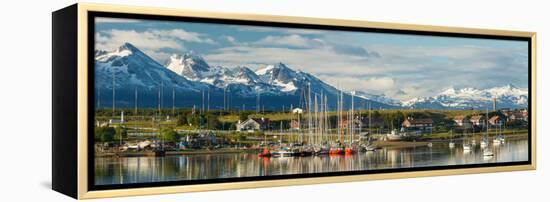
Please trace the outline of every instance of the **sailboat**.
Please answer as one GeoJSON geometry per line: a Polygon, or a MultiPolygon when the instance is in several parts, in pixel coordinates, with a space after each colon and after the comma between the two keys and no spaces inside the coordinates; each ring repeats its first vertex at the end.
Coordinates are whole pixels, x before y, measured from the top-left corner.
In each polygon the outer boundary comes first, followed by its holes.
{"type": "Polygon", "coordinates": [[[335,144],[332,145],[329,150],[329,154],[333,155],[337,155],[344,154],[344,148],[341,141],[343,140],[342,136],[344,131],[342,130],[343,120],[343,113],[342,115],[343,107],[343,93],[344,92],[340,91],[338,96],[337,109],[338,118],[337,125],[338,139],[335,144]]]}
{"type": "Polygon", "coordinates": [[[498,132],[498,134],[493,140],[494,145],[499,145],[503,143],[504,143],[505,139],[503,135],[502,134],[502,126],[500,123],[497,130],[498,132]]]}
{"type": "MultiPolygon", "coordinates": [[[[487,121],[485,136],[480,142],[480,146],[483,150],[483,156],[486,157],[492,157],[494,155],[492,151],[489,151],[491,150],[487,148],[488,142],[488,133],[489,127],[488,118],[487,121]]],[[[488,108],[486,112],[487,118],[488,116],[488,108]]]]}
{"type": "Polygon", "coordinates": [[[371,104],[370,102],[368,103],[369,107],[368,106],[369,114],[369,122],[368,124],[369,130],[367,134],[367,143],[364,147],[365,152],[374,151],[376,150],[376,147],[372,144],[371,139],[371,128],[372,124],[371,109],[371,104]]]}
{"type": "Polygon", "coordinates": [[[349,140],[348,144],[344,152],[348,155],[353,154],[358,150],[355,148],[354,139],[354,100],[355,92],[352,92],[351,95],[351,111],[348,112],[348,132],[350,137],[349,140]]]}
{"type": "Polygon", "coordinates": [[[451,148],[451,149],[455,147],[455,145],[453,141],[453,131],[451,128],[451,139],[449,143],[449,148],[451,148]]]}
{"type": "Polygon", "coordinates": [[[262,153],[258,154],[259,157],[271,157],[271,153],[268,147],[267,146],[263,149],[262,153]]]}
{"type": "Polygon", "coordinates": [[[402,137],[397,130],[398,129],[392,129],[390,133],[386,134],[387,139],[391,141],[400,140],[401,140],[402,137]]]}
{"type": "MultiPolygon", "coordinates": [[[[467,153],[471,151],[472,147],[472,145],[468,142],[468,138],[465,137],[463,141],[463,152],[467,153]]],[[[472,132],[472,139],[473,137],[473,130],[472,132]]],[[[472,131],[473,129],[473,124],[472,126],[472,131]]]]}
{"type": "MultiPolygon", "coordinates": [[[[484,137],[480,140],[480,146],[482,149],[487,147],[488,145],[488,137],[489,123],[487,118],[486,121],[486,126],[485,124],[486,129],[484,137]]],[[[488,117],[488,108],[486,111],[486,117],[488,117]]]]}

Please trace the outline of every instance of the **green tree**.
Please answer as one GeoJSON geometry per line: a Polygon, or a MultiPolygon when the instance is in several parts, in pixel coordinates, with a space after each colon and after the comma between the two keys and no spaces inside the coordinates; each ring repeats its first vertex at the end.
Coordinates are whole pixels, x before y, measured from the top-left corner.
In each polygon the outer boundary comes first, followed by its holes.
{"type": "Polygon", "coordinates": [[[203,126],[205,118],[204,119],[203,115],[191,114],[187,116],[187,122],[193,126],[198,127],[203,126]]]}
{"type": "Polygon", "coordinates": [[[253,113],[249,111],[241,111],[239,114],[239,120],[244,121],[248,119],[248,117],[253,113]]]}
{"type": "Polygon", "coordinates": [[[373,111],[371,115],[372,117],[373,118],[380,118],[381,116],[380,112],[376,110],[377,111],[373,111]]]}
{"type": "Polygon", "coordinates": [[[115,139],[114,138],[116,132],[114,128],[110,127],[96,127],[94,137],[95,141],[100,142],[111,142],[115,139]]]}
{"type": "Polygon", "coordinates": [[[187,123],[187,117],[184,115],[178,115],[177,118],[177,125],[180,126],[187,125],[188,121],[187,123]]]}
{"type": "Polygon", "coordinates": [[[221,128],[221,124],[216,115],[209,114],[208,116],[207,114],[207,118],[206,120],[208,128],[209,129],[217,129],[221,128]]]}
{"type": "Polygon", "coordinates": [[[117,126],[115,130],[114,140],[119,141],[126,139],[127,139],[128,135],[127,133],[127,129],[123,126],[117,126]]]}
{"type": "Polygon", "coordinates": [[[166,127],[168,128],[163,128],[161,131],[162,136],[165,141],[172,142],[178,142],[180,139],[180,135],[172,128],[170,127],[166,127]]]}

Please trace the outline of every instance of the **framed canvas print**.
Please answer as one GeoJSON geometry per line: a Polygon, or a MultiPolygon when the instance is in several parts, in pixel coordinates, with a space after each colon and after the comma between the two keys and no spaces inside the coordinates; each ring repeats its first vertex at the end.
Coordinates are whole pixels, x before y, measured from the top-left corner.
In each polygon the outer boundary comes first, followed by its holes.
{"type": "Polygon", "coordinates": [[[182,10],[90,4],[76,4],[53,13],[53,189],[78,199],[306,184],[524,170],[535,169],[535,33],[529,32],[447,27],[279,16],[203,12],[182,10]]]}

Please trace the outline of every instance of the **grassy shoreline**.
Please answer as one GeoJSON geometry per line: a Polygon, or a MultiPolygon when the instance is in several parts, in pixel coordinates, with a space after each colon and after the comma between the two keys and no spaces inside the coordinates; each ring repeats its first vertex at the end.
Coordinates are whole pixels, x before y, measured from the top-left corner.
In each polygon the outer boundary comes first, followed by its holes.
{"type": "MultiPolygon", "coordinates": [[[[200,149],[177,151],[167,151],[166,154],[167,156],[174,155],[190,155],[213,154],[240,153],[256,153],[260,152],[262,148],[255,147],[257,148],[234,148],[208,149],[200,149]]],[[[432,142],[447,142],[451,140],[450,138],[441,138],[439,139],[427,139],[408,141],[404,140],[400,141],[387,141],[377,140],[372,142],[376,147],[383,148],[400,148],[417,147],[426,146],[432,142]]],[[[96,152],[95,155],[96,158],[115,157],[140,157],[151,156],[151,151],[126,151],[124,152],[112,152],[100,153],[96,152]]],[[[523,139],[528,137],[528,133],[517,133],[515,134],[510,133],[504,134],[507,139],[512,140],[516,140],[523,139]]],[[[473,138],[470,136],[465,137],[461,137],[453,138],[454,141],[460,141],[466,138],[473,138]]],[[[473,136],[478,142],[483,136],[483,134],[477,134],[473,136]]]]}

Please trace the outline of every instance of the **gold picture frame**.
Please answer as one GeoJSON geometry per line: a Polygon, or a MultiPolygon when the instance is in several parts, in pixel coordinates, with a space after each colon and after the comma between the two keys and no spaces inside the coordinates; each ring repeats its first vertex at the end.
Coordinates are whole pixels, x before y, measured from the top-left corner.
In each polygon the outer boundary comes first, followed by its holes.
{"type": "MultiPolygon", "coordinates": [[[[54,166],[53,189],[78,199],[85,199],[142,195],[238,189],[331,183],[373,180],[407,178],[433,176],[469,174],[526,170],[536,170],[536,32],[451,27],[389,23],[347,20],[284,16],[212,12],[176,9],[80,3],[54,13],[54,111],[54,116],[63,116],[61,112],[73,112],[77,131],[71,134],[61,131],[62,122],[67,119],[60,118],[57,122],[54,117],[54,166]],[[343,26],[350,27],[442,33],[450,33],[495,36],[520,37],[529,39],[530,45],[530,95],[529,100],[530,112],[530,164],[518,165],[468,168],[418,171],[411,171],[354,175],[315,177],[292,179],[281,179],[254,181],[216,183],[189,185],[181,185],[154,187],[116,189],[102,190],[90,190],[88,184],[90,175],[88,166],[89,136],[89,102],[88,83],[89,55],[88,25],[90,12],[102,12],[159,16],[190,17],[213,19],[241,20],[274,23],[295,23],[311,25],[343,26]],[[56,78],[56,68],[63,65],[61,61],[56,63],[56,54],[71,52],[70,48],[56,50],[56,46],[60,47],[59,40],[55,40],[56,34],[67,35],[76,32],[74,48],[77,70],[74,76],[76,84],[74,96],[72,100],[78,108],[74,109],[62,109],[63,106],[56,107],[56,101],[68,101],[61,97],[56,100],[56,78]],[[76,144],[74,148],[67,152],[76,153],[76,162],[74,156],[69,157],[66,150],[60,151],[55,148],[61,144],[76,144]],[[70,27],[74,32],[55,31],[67,27],[67,18],[74,18],[70,27]],[[59,179],[60,173],[69,173],[74,172],[75,179],[59,179]],[[75,135],[74,139],[66,138],[71,135],[75,135]]],[[[75,68],[73,64],[63,68],[75,68]]]]}

